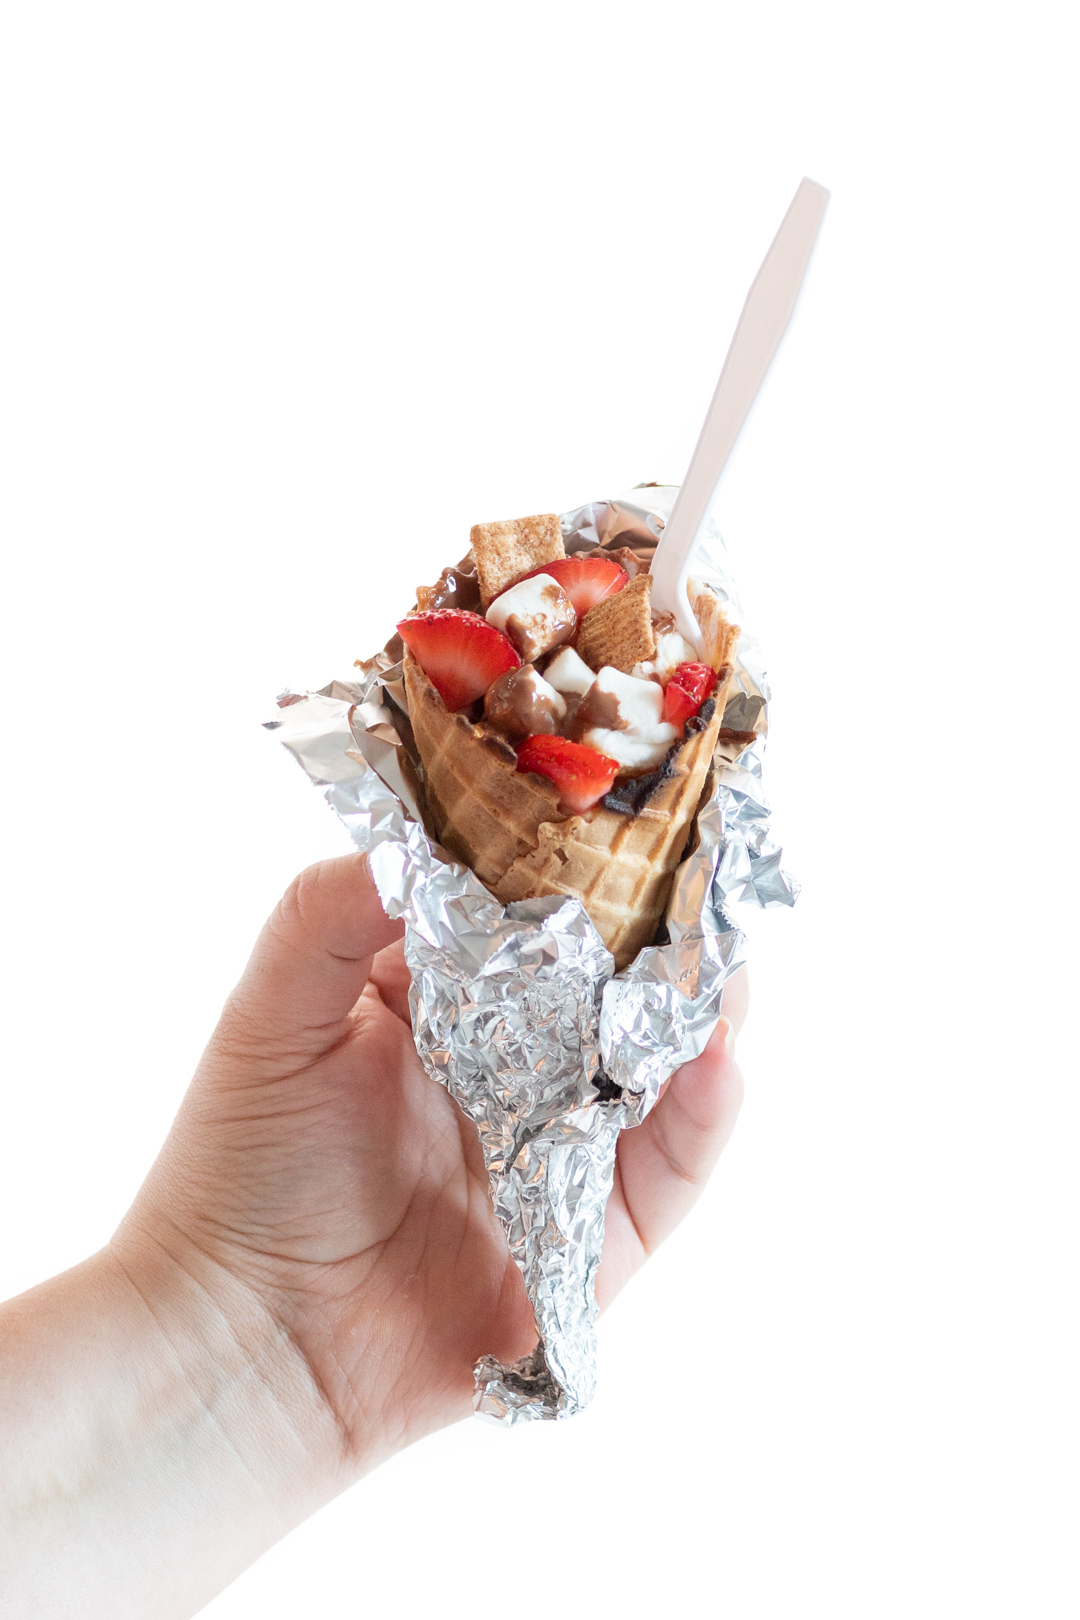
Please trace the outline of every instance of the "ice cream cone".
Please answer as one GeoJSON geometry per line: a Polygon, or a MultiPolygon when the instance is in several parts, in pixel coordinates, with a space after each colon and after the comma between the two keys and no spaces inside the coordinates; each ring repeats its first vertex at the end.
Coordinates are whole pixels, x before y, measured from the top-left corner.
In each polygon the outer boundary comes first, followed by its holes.
{"type": "Polygon", "coordinates": [[[449,713],[436,689],[412,656],[406,654],[404,670],[410,717],[423,768],[428,828],[450,853],[465,862],[498,899],[508,902],[549,895],[578,897],[621,970],[651,941],[668,900],[673,874],[681,859],[707,779],[723,717],[730,667],[716,692],[714,710],[706,725],[688,738],[671,758],[663,775],[636,815],[622,814],[599,805],[582,815],[561,816],[557,788],[543,776],[518,772],[513,748],[462,715],[449,713]]]}

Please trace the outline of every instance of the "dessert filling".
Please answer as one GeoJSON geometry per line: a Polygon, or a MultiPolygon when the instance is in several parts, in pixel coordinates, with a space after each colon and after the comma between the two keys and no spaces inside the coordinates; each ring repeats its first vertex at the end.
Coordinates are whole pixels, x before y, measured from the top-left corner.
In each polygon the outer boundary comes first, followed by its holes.
{"type": "Polygon", "coordinates": [[[461,714],[515,752],[518,770],[543,775],[557,787],[563,812],[581,815],[599,803],[624,815],[636,815],[668,773],[684,741],[707,725],[715,710],[714,694],[730,677],[730,665],[713,667],[678,633],[672,614],[651,611],[650,535],[644,544],[579,548],[566,556],[556,519],[544,517],[474,527],[469,556],[444,570],[435,585],[417,590],[417,608],[398,623],[398,636],[440,694],[450,714],[461,714]]]}

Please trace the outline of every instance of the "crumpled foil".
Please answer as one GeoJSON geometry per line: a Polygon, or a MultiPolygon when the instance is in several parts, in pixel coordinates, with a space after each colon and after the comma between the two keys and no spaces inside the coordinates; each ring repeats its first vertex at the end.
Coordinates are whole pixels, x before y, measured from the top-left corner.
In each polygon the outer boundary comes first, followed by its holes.
{"type": "MultiPolygon", "coordinates": [[[[594,1289],[619,1132],[643,1121],[672,1071],[702,1051],[720,1015],[724,981],[745,962],[744,936],[726,908],[735,903],[790,907],[798,892],[769,833],[769,807],[761,785],[769,690],[759,647],[747,627],[717,530],[710,522],[695,573],[716,586],[742,632],[724,725],[758,734],[719,774],[713,795],[698,814],[696,846],[677,871],[666,916],[666,942],[648,947],[620,974],[579,901],[555,897],[501,905],[466,867],[446,856],[420,823],[415,769],[408,756],[400,667],[367,667],[362,680],[333,682],[319,692],[279,697],[279,717],[268,723],[327,799],[369,861],[386,912],[406,920],[405,953],[412,978],[410,999],[417,1051],[429,1075],[444,1085],[478,1129],[495,1209],[534,1310],[539,1344],[512,1367],[485,1356],[476,1367],[476,1412],[509,1423],[571,1416],[588,1404],[595,1390],[596,1316],[594,1289]]],[[[641,486],[623,497],[586,506],[561,519],[569,551],[616,536],[633,545],[661,534],[678,487],[641,486]]]]}

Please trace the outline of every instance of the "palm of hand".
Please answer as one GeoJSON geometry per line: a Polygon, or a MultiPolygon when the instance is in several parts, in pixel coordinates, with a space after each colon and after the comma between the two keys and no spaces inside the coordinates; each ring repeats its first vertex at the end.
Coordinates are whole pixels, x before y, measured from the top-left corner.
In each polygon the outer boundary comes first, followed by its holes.
{"type": "MultiPolygon", "coordinates": [[[[469,1412],[473,1365],[483,1352],[508,1362],[526,1353],[537,1341],[532,1313],[491,1206],[483,1160],[474,1130],[442,1087],[427,1078],[414,1049],[407,1002],[408,975],[400,946],[383,944],[401,930],[383,919],[361,862],[348,857],[305,873],[271,922],[209,1048],[164,1152],[136,1205],[135,1220],[188,1244],[247,1283],[284,1324],[349,1437],[364,1431],[369,1450],[373,1410],[386,1446],[395,1446],[469,1412]]],[[[598,1293],[609,1298],[685,1211],[735,1122],[740,1088],[729,1048],[721,1044],[685,1069],[645,1125],[622,1137],[598,1293]]]]}

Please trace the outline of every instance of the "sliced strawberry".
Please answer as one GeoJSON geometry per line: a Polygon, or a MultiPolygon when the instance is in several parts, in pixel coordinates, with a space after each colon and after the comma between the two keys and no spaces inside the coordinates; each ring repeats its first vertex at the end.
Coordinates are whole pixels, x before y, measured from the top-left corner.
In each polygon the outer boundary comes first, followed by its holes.
{"type": "Polygon", "coordinates": [[[593,553],[575,555],[543,564],[521,577],[526,579],[542,573],[554,578],[569,597],[580,621],[596,603],[619,591],[628,583],[629,575],[621,566],[610,558],[593,553]]]}
{"type": "Polygon", "coordinates": [[[483,695],[498,677],[521,664],[520,657],[507,637],[480,615],[468,611],[449,609],[431,609],[410,614],[397,625],[399,635],[437,689],[448,709],[454,711],[464,708],[483,695]]]}
{"type": "Polygon", "coordinates": [[[686,662],[677,666],[665,689],[664,719],[669,723],[681,728],[699,710],[702,704],[715,688],[717,676],[712,668],[704,664],[686,662]]]}
{"type": "Polygon", "coordinates": [[[609,791],[618,768],[617,762],[593,749],[560,736],[536,735],[526,739],[519,750],[517,768],[519,772],[536,772],[549,778],[558,788],[563,805],[574,813],[582,813],[590,808],[609,791]]]}

